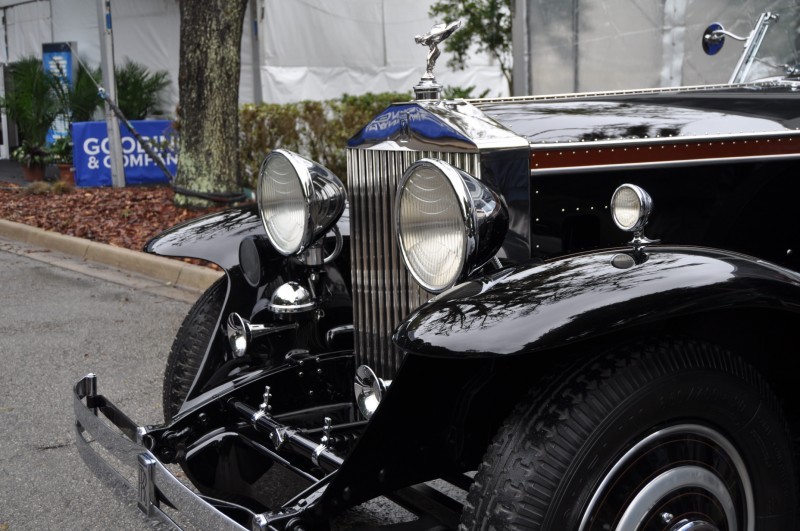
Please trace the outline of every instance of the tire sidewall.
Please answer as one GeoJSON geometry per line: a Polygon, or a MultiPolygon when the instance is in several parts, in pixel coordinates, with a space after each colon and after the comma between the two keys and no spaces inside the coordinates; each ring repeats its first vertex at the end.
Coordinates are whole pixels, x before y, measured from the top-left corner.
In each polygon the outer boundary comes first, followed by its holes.
{"type": "Polygon", "coordinates": [[[214,349],[208,345],[215,336],[227,291],[228,283],[227,277],[221,277],[210,286],[193,305],[179,328],[170,350],[165,367],[162,392],[162,405],[165,422],[169,423],[181,407],[206,356],[220,353],[218,348],[212,353],[207,353],[209,348],[214,349]]]}
{"type": "MultiPolygon", "coordinates": [[[[628,449],[655,431],[679,424],[697,424],[709,427],[721,433],[736,447],[743,459],[753,487],[756,515],[790,515],[794,509],[794,492],[784,487],[794,485],[792,453],[785,434],[783,419],[764,400],[758,390],[736,376],[718,370],[694,368],[654,377],[637,389],[633,389],[590,435],[565,473],[560,485],[570,485],[570,489],[557,488],[544,529],[577,529],[591,496],[612,467],[628,449]]],[[[771,518],[768,523],[756,523],[756,529],[788,529],[780,518],[771,518]]],[[[636,379],[626,377],[622,370],[615,378],[629,382],[636,379]]],[[[591,408],[591,400],[585,405],[591,408]]]]}

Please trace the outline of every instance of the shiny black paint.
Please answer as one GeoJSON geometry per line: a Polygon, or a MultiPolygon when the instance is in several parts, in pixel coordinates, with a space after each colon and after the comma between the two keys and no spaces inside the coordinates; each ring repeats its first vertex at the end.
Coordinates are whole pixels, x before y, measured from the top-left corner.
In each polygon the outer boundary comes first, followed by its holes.
{"type": "MultiPolygon", "coordinates": [[[[618,341],[643,333],[672,331],[669,325],[680,320],[697,320],[698,328],[718,324],[717,313],[765,310],[796,327],[800,310],[800,280],[796,272],[733,253],[708,249],[656,247],[634,254],[628,248],[555,258],[576,251],[620,245],[630,238],[612,226],[605,206],[614,188],[623,181],[643,185],[655,199],[656,210],[646,235],[671,243],[709,245],[746,252],[797,269],[798,238],[792,200],[797,197],[796,162],[755,161],[676,168],[592,169],[569,175],[531,175],[526,149],[486,154],[482,159],[482,177],[498,189],[516,212],[504,250],[513,263],[532,257],[551,259],[542,265],[520,265],[462,284],[419,309],[399,328],[394,340],[408,352],[387,396],[365,430],[324,492],[295,513],[321,526],[331,516],[359,502],[409,484],[475,469],[497,426],[521,396],[555,364],[576,355],[569,347],[583,345],[592,353],[613,333],[618,341]],[[754,218],[753,211],[769,214],[754,218]]],[[[757,126],[769,131],[786,129],[796,122],[795,105],[786,105],[781,119],[781,106],[753,89],[756,97],[719,94],[612,98],[572,106],[567,119],[580,118],[574,137],[553,135],[552,139],[604,140],[643,134],[690,134],[709,117],[721,118],[723,129],[757,126]],[[674,122],[658,125],[669,114],[674,122]]],[[[205,412],[210,431],[189,442],[191,475],[204,490],[235,499],[242,497],[256,510],[287,498],[260,499],[251,492],[279,457],[268,457],[243,439],[258,440],[247,423],[229,416],[214,382],[225,382],[219,334],[213,339],[196,385],[171,430],[200,425],[199,414],[205,412]]],[[[148,243],[148,250],[159,254],[188,256],[215,261],[228,272],[229,288],[221,318],[234,310],[253,319],[271,319],[263,304],[274,286],[306,274],[301,266],[279,258],[255,289],[244,281],[237,263],[240,239],[264,234],[254,206],[215,214],[170,230],[148,243]]],[[[319,425],[326,401],[349,400],[352,362],[315,380],[313,389],[298,376],[299,369],[277,356],[270,360],[278,366],[250,380],[238,395],[255,406],[265,383],[273,384],[283,403],[277,411],[295,424],[319,425]],[[323,391],[311,400],[307,391],[323,391]],[[295,417],[289,408],[302,410],[295,417]]],[[[349,269],[346,250],[331,278],[326,310],[344,323],[353,313],[348,297],[349,269]]],[[[556,104],[533,112],[529,103],[518,103],[519,122],[498,111],[494,117],[522,133],[532,114],[540,120],[560,111],[556,104]]],[[[325,348],[298,336],[284,339],[270,351],[281,354],[298,346],[324,355],[325,348]]],[[[299,459],[288,463],[308,473],[309,464],[299,459]]],[[[451,137],[469,147],[468,138],[451,137]]],[[[265,361],[253,359],[250,369],[265,361]]]]}
{"type": "Polygon", "coordinates": [[[523,262],[529,259],[531,255],[531,227],[530,223],[532,206],[530,194],[529,148],[499,151],[482,155],[481,162],[481,178],[502,196],[508,211],[509,225],[499,253],[500,257],[507,261],[514,262],[523,262]]]}
{"type": "MultiPolygon", "coordinates": [[[[319,280],[315,288],[324,314],[318,318],[313,312],[296,317],[300,327],[295,331],[286,331],[264,339],[254,344],[246,357],[235,360],[230,356],[223,328],[226,317],[234,311],[256,324],[286,323],[279,317],[264,310],[273,290],[285,282],[291,280],[307,282],[307,271],[288,260],[274,261],[274,267],[270,269],[271,276],[261,286],[254,288],[247,283],[239,266],[227,271],[227,294],[218,321],[195,379],[187,395],[188,400],[194,398],[209,388],[243,371],[265,366],[275,366],[283,363],[284,354],[291,349],[305,349],[312,353],[321,353],[328,349],[324,342],[325,333],[332,328],[352,323],[352,302],[350,294],[348,269],[341,270],[335,262],[316,269],[319,280]]],[[[348,261],[342,257],[345,267],[348,261]]]]}
{"type": "Polygon", "coordinates": [[[499,424],[528,389],[532,376],[544,373],[558,358],[542,361],[534,357],[458,358],[434,358],[409,354],[405,359],[384,399],[355,446],[325,492],[321,504],[323,514],[334,514],[344,508],[401,487],[440,477],[451,477],[476,469],[499,424]]]}
{"type": "Polygon", "coordinates": [[[531,180],[531,203],[534,214],[529,221],[531,225],[533,256],[545,259],[566,254],[621,245],[629,241],[631,236],[621,231],[614,225],[608,210],[609,200],[616,187],[625,182],[642,186],[653,198],[654,210],[645,233],[649,237],[673,244],[706,246],[750,254],[796,270],[800,269],[800,232],[796,218],[796,198],[800,196],[800,179],[796,178],[799,160],[760,160],[739,163],[717,162],[712,164],[672,167],[593,168],[570,174],[534,174],[531,180]]]}
{"type": "MultiPolygon", "coordinates": [[[[257,237],[266,241],[266,235],[256,204],[249,204],[244,206],[231,208],[221,212],[206,215],[175,226],[154,237],[146,243],[144,251],[163,256],[196,258],[215,263],[227,271],[239,266],[239,246],[242,239],[249,237],[257,237]]],[[[337,225],[344,239],[349,240],[349,214],[346,208],[337,225]]],[[[267,243],[262,248],[267,249],[264,254],[267,259],[280,259],[284,258],[267,243]]],[[[342,254],[347,255],[346,248],[342,254]]]]}
{"type": "Polygon", "coordinates": [[[745,89],[720,88],[700,91],[665,91],[646,94],[632,94],[582,95],[556,99],[495,103],[476,103],[477,107],[511,130],[536,144],[544,143],[585,142],[642,138],[738,135],[753,132],[793,132],[800,124],[800,101],[789,87],[754,85],[745,89]]]}
{"type": "Polygon", "coordinates": [[[541,265],[513,267],[456,287],[418,309],[399,328],[394,339],[398,346],[417,355],[457,358],[507,356],[531,354],[551,348],[567,346],[611,333],[654,325],[678,316],[699,315],[729,308],[760,308],[792,313],[800,323],[800,274],[747,256],[708,249],[655,247],[642,254],[612,250],[557,259],[541,265]]]}
{"type": "MultiPolygon", "coordinates": [[[[227,290],[223,307],[195,379],[186,398],[192,399],[204,391],[207,387],[227,378],[228,370],[237,373],[252,368],[274,363],[270,358],[291,348],[307,348],[317,353],[325,348],[321,339],[327,329],[352,322],[352,303],[350,298],[349,251],[349,218],[347,209],[337,223],[343,237],[344,246],[339,257],[331,264],[316,268],[320,274],[319,293],[325,315],[319,323],[310,322],[310,315],[302,318],[299,332],[283,333],[255,349],[256,354],[235,362],[230,358],[222,329],[227,316],[234,311],[255,323],[266,324],[276,318],[264,310],[273,290],[283,283],[292,280],[306,284],[308,276],[307,268],[291,259],[284,257],[272,248],[267,239],[256,205],[252,204],[207,215],[173,227],[153,238],[145,246],[145,251],[164,256],[197,258],[213,262],[226,271],[227,290]],[[262,283],[254,287],[246,281],[239,263],[239,246],[243,239],[258,239],[263,269],[262,283]]],[[[331,251],[335,245],[333,236],[325,239],[325,249],[331,251]]]]}
{"type": "Polygon", "coordinates": [[[202,259],[215,263],[226,271],[238,265],[238,255],[239,243],[243,238],[253,235],[267,237],[259,216],[257,206],[253,205],[232,208],[218,213],[214,213],[182,223],[165,231],[148,241],[144,248],[146,252],[164,256],[183,257],[202,259]]]}

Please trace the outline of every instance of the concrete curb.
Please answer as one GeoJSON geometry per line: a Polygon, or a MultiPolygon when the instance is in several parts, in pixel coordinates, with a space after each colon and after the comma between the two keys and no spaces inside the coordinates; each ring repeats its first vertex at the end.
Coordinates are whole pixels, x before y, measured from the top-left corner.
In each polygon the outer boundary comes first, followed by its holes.
{"type": "Polygon", "coordinates": [[[117,247],[57,233],[18,223],[0,219],[0,236],[32,245],[75,256],[83,260],[98,263],[139,274],[175,287],[201,292],[206,290],[211,284],[224,274],[208,268],[150,254],[117,247]]]}

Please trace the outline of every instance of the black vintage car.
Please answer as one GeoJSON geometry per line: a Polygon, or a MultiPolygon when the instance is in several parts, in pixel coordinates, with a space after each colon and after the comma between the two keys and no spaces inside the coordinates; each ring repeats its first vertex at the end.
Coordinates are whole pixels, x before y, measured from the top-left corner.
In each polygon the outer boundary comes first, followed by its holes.
{"type": "MultiPolygon", "coordinates": [[[[800,405],[794,386],[800,324],[800,97],[793,17],[766,12],[750,36],[731,82],[715,86],[489,100],[441,101],[432,74],[436,42],[454,28],[442,26],[419,39],[431,47],[429,71],[416,88],[419,100],[389,106],[348,143],[348,190],[327,169],[294,153],[275,149],[261,167],[257,206],[237,208],[186,223],[154,238],[146,249],[155,254],[203,258],[219,264],[226,272],[192,307],[172,346],[164,378],[164,425],[139,427],[98,392],[96,377],[89,374],[74,387],[79,449],[91,469],[134,498],[146,515],[178,527],[186,521],[202,529],[306,530],[327,528],[332,517],[371,498],[385,496],[420,516],[393,529],[700,530],[797,530],[796,446],[800,405]],[[138,483],[128,485],[99,446],[138,473],[138,483]],[[191,485],[181,483],[167,464],[180,465],[191,485]],[[771,70],[768,79],[752,80],[750,72],[771,70]]],[[[699,41],[712,54],[732,35],[716,24],[699,41]]]]}

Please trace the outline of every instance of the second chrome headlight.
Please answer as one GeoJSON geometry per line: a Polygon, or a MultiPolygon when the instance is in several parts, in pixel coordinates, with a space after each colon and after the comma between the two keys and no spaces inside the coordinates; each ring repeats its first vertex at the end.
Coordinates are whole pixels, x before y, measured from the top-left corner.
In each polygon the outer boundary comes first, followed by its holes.
{"type": "Polygon", "coordinates": [[[266,158],[261,167],[259,178],[257,196],[261,218],[271,244],[282,254],[288,256],[299,253],[330,229],[344,211],[346,194],[341,181],[331,172],[319,164],[287,150],[274,150],[266,158]]]}
{"type": "Polygon", "coordinates": [[[507,212],[500,197],[474,177],[440,160],[422,159],[408,168],[402,178],[396,200],[396,217],[398,241],[406,267],[418,283],[427,290],[436,293],[445,290],[480,267],[496,253],[502,243],[508,224],[507,212]]]}

